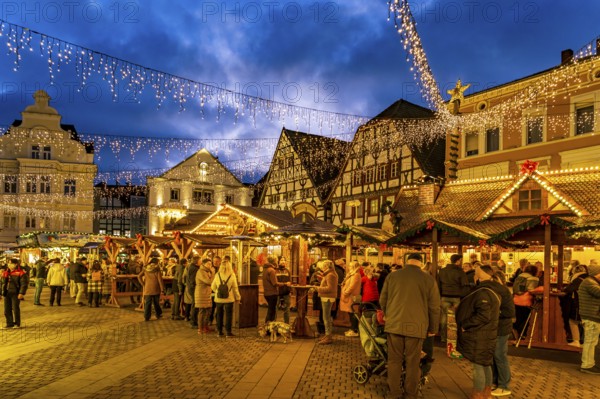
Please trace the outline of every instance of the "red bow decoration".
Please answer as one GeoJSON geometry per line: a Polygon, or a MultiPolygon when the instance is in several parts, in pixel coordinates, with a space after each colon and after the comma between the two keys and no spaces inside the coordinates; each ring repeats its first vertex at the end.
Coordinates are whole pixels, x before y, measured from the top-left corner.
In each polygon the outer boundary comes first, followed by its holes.
{"type": "Polygon", "coordinates": [[[387,245],[385,244],[380,244],[379,247],[380,250],[385,251],[387,249],[387,245]]]}
{"type": "Polygon", "coordinates": [[[488,245],[486,240],[479,240],[479,246],[482,247],[486,247],[488,245]]]}
{"type": "Polygon", "coordinates": [[[434,228],[435,224],[435,222],[428,220],[430,221],[427,221],[426,225],[426,229],[431,230],[434,228]]]}
{"type": "Polygon", "coordinates": [[[546,225],[550,224],[550,216],[548,215],[540,215],[541,225],[546,225]]]}
{"type": "Polygon", "coordinates": [[[142,246],[143,242],[143,238],[142,234],[138,233],[136,234],[137,244],[138,246],[142,246]]]}
{"type": "Polygon", "coordinates": [[[181,243],[181,232],[179,231],[175,231],[174,233],[173,231],[174,241],[175,243],[178,247],[181,243]]]}
{"type": "Polygon", "coordinates": [[[528,160],[526,160],[521,166],[520,173],[522,174],[526,174],[531,175],[537,168],[539,164],[539,162],[528,160]]]}

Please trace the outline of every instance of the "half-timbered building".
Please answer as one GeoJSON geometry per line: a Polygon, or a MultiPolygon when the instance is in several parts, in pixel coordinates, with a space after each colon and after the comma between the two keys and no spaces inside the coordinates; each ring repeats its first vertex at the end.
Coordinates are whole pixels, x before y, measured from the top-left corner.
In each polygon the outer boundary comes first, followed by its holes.
{"type": "Polygon", "coordinates": [[[317,219],[331,222],[331,206],[327,201],[334,182],[338,175],[348,150],[349,143],[338,139],[295,131],[283,128],[280,137],[269,171],[265,179],[261,181],[262,187],[258,206],[263,208],[279,210],[290,210],[293,204],[299,202],[310,202],[318,209],[317,219]]]}
{"type": "Polygon", "coordinates": [[[397,120],[402,119],[430,119],[435,116],[432,111],[401,99],[390,106],[369,122],[359,128],[353,140],[342,170],[335,182],[328,201],[332,207],[332,222],[337,225],[363,225],[380,226],[384,216],[381,211],[382,206],[391,205],[402,186],[411,186],[424,179],[438,179],[444,177],[444,162],[445,140],[440,139],[419,144],[413,144],[406,141],[402,142],[402,132],[398,132],[397,120]]]}

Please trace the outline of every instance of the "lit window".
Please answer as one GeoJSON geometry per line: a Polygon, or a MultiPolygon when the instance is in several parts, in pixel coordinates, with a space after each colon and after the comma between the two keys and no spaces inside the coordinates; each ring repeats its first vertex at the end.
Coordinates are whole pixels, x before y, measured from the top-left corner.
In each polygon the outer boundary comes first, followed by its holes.
{"type": "Polygon", "coordinates": [[[203,199],[204,203],[208,204],[212,204],[213,202],[213,195],[212,191],[204,191],[203,194],[203,199]]]}
{"type": "Polygon", "coordinates": [[[193,192],[193,202],[197,204],[202,203],[203,200],[202,195],[202,190],[200,189],[194,189],[193,192]]]}
{"type": "Polygon", "coordinates": [[[76,181],[73,179],[68,179],[64,181],[64,195],[67,196],[74,196],[76,193],[76,181]]]}
{"type": "Polygon", "coordinates": [[[291,156],[287,158],[287,167],[289,168],[293,168],[294,164],[294,158],[295,157],[291,156]]]}
{"type": "Polygon", "coordinates": [[[25,221],[25,228],[36,228],[37,224],[36,222],[36,218],[33,216],[26,216],[25,221]]]}
{"type": "Polygon", "coordinates": [[[40,146],[38,145],[32,145],[31,148],[31,158],[34,159],[40,159],[40,146]]]}
{"type": "Polygon", "coordinates": [[[175,202],[179,202],[180,200],[180,189],[176,188],[170,190],[170,201],[175,202]]]}
{"type": "Polygon", "coordinates": [[[206,180],[208,173],[208,164],[205,162],[201,162],[199,166],[199,170],[200,178],[201,181],[206,181],[206,180]]]}
{"type": "Polygon", "coordinates": [[[40,185],[40,193],[47,194],[49,194],[51,186],[50,185],[50,176],[42,176],[40,180],[41,180],[40,185]]]}
{"type": "Polygon", "coordinates": [[[374,167],[370,167],[366,170],[365,181],[366,184],[373,183],[374,179],[375,172],[374,167]]]}
{"type": "Polygon", "coordinates": [[[465,139],[465,155],[466,157],[471,156],[478,155],[479,147],[479,135],[476,133],[467,133],[465,139]]]}
{"type": "Polygon", "coordinates": [[[121,231],[119,230],[113,230],[113,235],[115,236],[119,236],[121,235],[121,231]]]}
{"type": "Polygon", "coordinates": [[[539,143],[543,141],[543,126],[544,120],[543,116],[534,116],[527,119],[527,144],[539,143]]]}
{"type": "Polygon", "coordinates": [[[43,149],[42,155],[42,159],[46,160],[50,160],[51,158],[51,147],[49,146],[44,146],[43,149]]]}
{"type": "MultiPolygon", "coordinates": [[[[63,218],[63,230],[66,231],[75,231],[76,229],[76,222],[75,218],[71,215],[65,215],[63,218]]],[[[107,230],[100,230],[100,234],[105,234],[107,230]]]]}
{"type": "Polygon", "coordinates": [[[37,177],[35,176],[27,176],[26,179],[26,193],[36,193],[37,191],[37,177]]]}
{"type": "Polygon", "coordinates": [[[3,217],[3,225],[4,229],[16,229],[17,225],[17,217],[15,213],[10,213],[12,212],[5,211],[3,217]]]}
{"type": "Polygon", "coordinates": [[[500,139],[499,128],[494,128],[492,129],[487,129],[486,132],[486,152],[491,152],[498,151],[500,146],[500,139]]]}
{"type": "Polygon", "coordinates": [[[99,229],[99,234],[102,235],[106,235],[106,229],[99,229]]]}
{"type": "Polygon", "coordinates": [[[354,174],[353,184],[356,186],[357,186],[361,185],[362,181],[362,172],[360,171],[355,171],[354,174]]]}
{"type": "Polygon", "coordinates": [[[51,227],[50,218],[46,217],[41,217],[39,221],[39,228],[42,229],[50,229],[51,227]]]}
{"type": "Polygon", "coordinates": [[[9,193],[13,194],[17,193],[17,176],[11,175],[13,176],[5,175],[4,178],[4,193],[9,193]]]}
{"type": "Polygon", "coordinates": [[[125,230],[124,232],[124,236],[129,237],[131,237],[131,231],[129,230],[125,230]]]}
{"type": "Polygon", "coordinates": [[[395,161],[391,163],[390,170],[390,178],[396,178],[398,175],[398,161],[395,161]]]}
{"type": "Polygon", "coordinates": [[[576,119],[575,134],[578,135],[593,132],[594,130],[594,107],[593,105],[583,106],[576,109],[576,119]]]}
{"type": "Polygon", "coordinates": [[[519,211],[526,210],[538,210],[542,208],[542,198],[541,189],[535,190],[525,190],[519,191],[519,208],[518,206],[519,211]]]}
{"type": "Polygon", "coordinates": [[[372,199],[370,200],[369,201],[369,209],[368,211],[370,216],[374,216],[378,214],[379,212],[379,199],[372,199]]]}
{"type": "Polygon", "coordinates": [[[387,165],[383,164],[384,165],[379,165],[377,168],[377,180],[382,181],[380,180],[385,180],[387,177],[387,165]]]}

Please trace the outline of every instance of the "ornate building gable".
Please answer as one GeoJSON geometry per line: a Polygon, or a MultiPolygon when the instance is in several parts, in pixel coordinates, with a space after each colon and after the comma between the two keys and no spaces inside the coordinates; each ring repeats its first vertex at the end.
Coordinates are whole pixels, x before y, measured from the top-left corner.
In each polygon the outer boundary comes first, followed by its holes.
{"type": "Polygon", "coordinates": [[[380,208],[388,202],[392,203],[401,186],[413,184],[423,178],[428,177],[436,179],[444,176],[444,162],[445,140],[442,139],[432,143],[410,143],[405,140],[397,122],[402,119],[408,120],[434,118],[434,112],[401,99],[394,103],[368,123],[357,130],[342,171],[336,180],[328,200],[332,202],[333,224],[356,224],[360,225],[381,223],[380,208]]]}
{"type": "Polygon", "coordinates": [[[318,219],[327,219],[326,200],[331,190],[333,180],[338,174],[345,157],[349,143],[341,140],[291,130],[283,128],[280,137],[269,171],[264,181],[259,203],[260,207],[283,210],[289,210],[293,203],[301,201],[310,202],[319,209],[318,219]]]}

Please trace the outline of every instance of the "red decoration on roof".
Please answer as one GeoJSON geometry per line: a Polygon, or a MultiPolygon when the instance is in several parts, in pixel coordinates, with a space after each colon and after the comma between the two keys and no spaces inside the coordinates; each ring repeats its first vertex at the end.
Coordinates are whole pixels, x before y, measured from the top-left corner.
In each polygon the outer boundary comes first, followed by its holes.
{"type": "Polygon", "coordinates": [[[486,240],[479,240],[479,246],[482,247],[487,247],[488,245],[486,240]]]}
{"type": "Polygon", "coordinates": [[[526,160],[521,166],[520,173],[522,174],[526,174],[530,175],[535,171],[536,171],[539,164],[539,162],[528,160],[526,160]]]}
{"type": "Polygon", "coordinates": [[[173,234],[175,244],[178,246],[181,244],[180,237],[181,239],[181,232],[179,231],[174,231],[173,234]]]}
{"type": "Polygon", "coordinates": [[[548,215],[540,215],[541,225],[546,225],[550,224],[550,216],[548,215]]]}
{"type": "Polygon", "coordinates": [[[428,221],[427,221],[426,225],[426,229],[431,230],[435,227],[435,222],[434,222],[430,220],[428,221]]]}
{"type": "Polygon", "coordinates": [[[137,243],[138,246],[142,246],[143,242],[143,238],[142,234],[137,233],[136,235],[137,243]]]}

